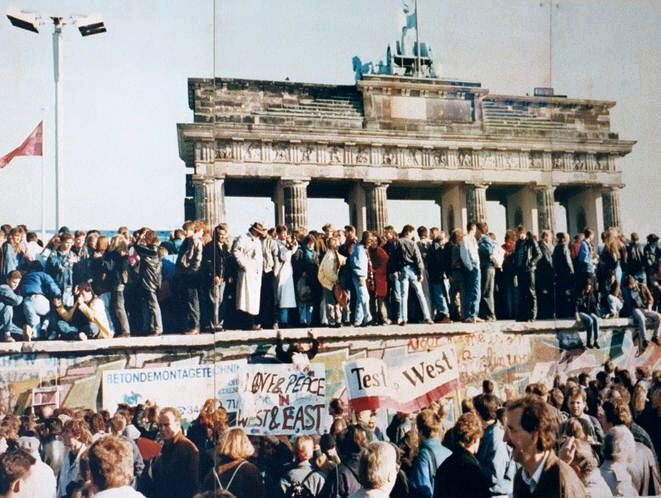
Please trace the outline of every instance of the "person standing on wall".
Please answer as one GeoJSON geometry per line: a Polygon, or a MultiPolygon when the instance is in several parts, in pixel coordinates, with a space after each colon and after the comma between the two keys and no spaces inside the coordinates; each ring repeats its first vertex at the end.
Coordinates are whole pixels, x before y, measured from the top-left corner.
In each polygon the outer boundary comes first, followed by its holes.
{"type": "Polygon", "coordinates": [[[263,260],[261,239],[266,236],[266,231],[261,223],[256,222],[251,225],[247,233],[243,234],[236,239],[232,249],[232,253],[238,266],[236,294],[236,309],[244,313],[246,327],[252,330],[258,330],[262,328],[257,322],[260,306],[263,260]]]}

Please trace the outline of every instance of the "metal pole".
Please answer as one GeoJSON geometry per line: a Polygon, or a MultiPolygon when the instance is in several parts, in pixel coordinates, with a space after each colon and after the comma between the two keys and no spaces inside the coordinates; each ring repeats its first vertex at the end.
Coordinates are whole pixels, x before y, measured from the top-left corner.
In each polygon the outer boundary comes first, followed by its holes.
{"type": "Polygon", "coordinates": [[[552,53],[553,49],[552,38],[553,6],[553,0],[551,0],[549,4],[549,88],[553,88],[553,68],[552,53]]]}
{"type": "MultiPolygon", "coordinates": [[[[41,238],[45,245],[46,244],[46,240],[45,201],[46,181],[45,164],[43,151],[42,149],[41,162],[41,238]]],[[[45,111],[42,107],[42,122],[43,124],[45,111]]],[[[42,141],[43,139],[43,133],[42,135],[42,141]]],[[[43,149],[43,142],[42,147],[43,149]]]]}
{"type": "Polygon", "coordinates": [[[415,0],[415,6],[416,36],[417,58],[416,63],[417,61],[417,67],[416,76],[419,77],[421,76],[421,62],[420,58],[421,52],[419,32],[419,19],[418,0],[415,0]]]}
{"type": "Polygon", "coordinates": [[[53,38],[54,81],[55,85],[55,232],[60,229],[62,201],[61,195],[63,182],[62,167],[61,165],[63,153],[62,134],[63,124],[63,103],[61,70],[62,36],[62,17],[52,17],[54,25],[53,38]]]}

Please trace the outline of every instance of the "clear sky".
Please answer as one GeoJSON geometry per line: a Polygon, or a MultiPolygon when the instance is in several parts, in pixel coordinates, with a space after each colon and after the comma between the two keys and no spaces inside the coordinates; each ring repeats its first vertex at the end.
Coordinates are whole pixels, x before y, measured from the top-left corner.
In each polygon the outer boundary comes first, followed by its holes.
{"type": "MultiPolygon", "coordinates": [[[[64,29],[64,223],[73,227],[112,229],[120,225],[171,228],[183,222],[184,164],[178,157],[176,123],[193,121],[187,98],[187,77],[210,77],[213,73],[213,0],[0,0],[3,14],[9,6],[38,11],[44,16],[101,13],[109,32],[83,39],[72,25],[64,29]]],[[[659,133],[661,126],[661,0],[563,0],[553,3],[552,43],[553,82],[556,92],[574,97],[614,100],[618,103],[611,112],[612,128],[621,138],[638,140],[633,153],[620,162],[627,186],[621,195],[625,230],[659,231],[658,198],[661,188],[659,133]]],[[[400,0],[216,0],[216,76],[352,84],[351,56],[358,55],[365,61],[383,57],[386,45],[397,37],[400,0]]],[[[536,0],[420,0],[421,37],[431,44],[441,75],[477,81],[494,93],[525,94],[549,82],[549,2],[536,0]]],[[[45,158],[18,158],[0,172],[1,187],[0,222],[40,225],[42,164],[46,171],[47,226],[53,226],[53,133],[52,26],[46,24],[39,35],[14,28],[4,16],[0,21],[0,156],[18,145],[42,118],[45,122],[45,158]]],[[[228,199],[228,220],[236,232],[255,218],[272,224],[273,207],[265,200],[228,199]]],[[[389,203],[391,221],[397,226],[405,222],[439,224],[438,208],[431,203],[389,203]]],[[[311,227],[328,220],[338,224],[348,221],[348,208],[340,202],[313,200],[310,206],[311,227]]],[[[502,211],[489,210],[500,236],[502,211]]]]}

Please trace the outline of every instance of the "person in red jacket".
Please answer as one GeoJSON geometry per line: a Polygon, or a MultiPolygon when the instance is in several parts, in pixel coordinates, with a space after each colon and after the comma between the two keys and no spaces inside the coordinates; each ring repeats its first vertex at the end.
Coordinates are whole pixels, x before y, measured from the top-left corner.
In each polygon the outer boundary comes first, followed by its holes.
{"type": "Polygon", "coordinates": [[[386,300],[388,293],[388,277],[387,272],[389,256],[383,247],[383,239],[373,231],[372,234],[376,241],[376,244],[371,245],[368,252],[371,278],[368,274],[368,288],[370,295],[370,302],[371,314],[378,323],[389,325],[391,321],[388,316],[388,312],[386,304],[386,300]]]}

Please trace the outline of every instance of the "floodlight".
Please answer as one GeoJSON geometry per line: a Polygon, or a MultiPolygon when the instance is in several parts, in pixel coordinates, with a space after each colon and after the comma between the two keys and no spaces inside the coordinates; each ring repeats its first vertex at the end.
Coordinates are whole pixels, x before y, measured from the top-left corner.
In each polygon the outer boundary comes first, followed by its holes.
{"type": "MultiPolygon", "coordinates": [[[[62,201],[61,196],[62,187],[64,183],[62,177],[62,168],[61,164],[64,147],[61,132],[63,128],[63,102],[61,98],[63,79],[61,73],[62,43],[62,32],[64,27],[69,24],[75,24],[83,37],[106,32],[105,24],[99,15],[77,15],[66,19],[58,16],[51,16],[53,27],[52,41],[53,45],[53,59],[55,91],[55,155],[54,159],[55,173],[55,227],[61,226],[60,219],[62,201]]],[[[38,26],[45,24],[40,15],[34,12],[22,11],[16,8],[10,7],[6,14],[11,23],[16,27],[38,33],[38,26]]]]}
{"type": "Polygon", "coordinates": [[[27,11],[22,11],[12,7],[7,10],[7,16],[13,26],[37,33],[39,33],[38,26],[42,24],[40,16],[35,13],[27,11]]]}
{"type": "Polygon", "coordinates": [[[103,19],[98,15],[81,16],[73,16],[74,23],[78,28],[82,36],[88,36],[103,33],[107,31],[103,19]]]}

